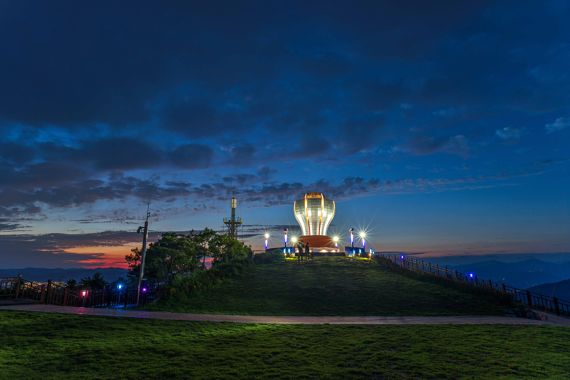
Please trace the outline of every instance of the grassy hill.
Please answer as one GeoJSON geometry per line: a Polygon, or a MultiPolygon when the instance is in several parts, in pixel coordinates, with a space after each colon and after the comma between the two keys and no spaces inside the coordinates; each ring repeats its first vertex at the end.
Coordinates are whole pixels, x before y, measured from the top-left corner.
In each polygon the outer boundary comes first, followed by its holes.
{"type": "Polygon", "coordinates": [[[255,325],[177,322],[173,321],[121,319],[81,316],[0,311],[0,379],[103,379],[230,378],[431,378],[435,379],[462,378],[566,378],[570,367],[570,357],[567,353],[570,339],[570,328],[507,326],[356,326],[304,325],[255,325]]]}
{"type": "Polygon", "coordinates": [[[196,293],[187,298],[179,298],[149,306],[150,309],[195,312],[270,315],[431,315],[502,314],[505,310],[496,297],[485,294],[478,294],[465,290],[443,285],[427,277],[412,277],[393,272],[375,261],[352,259],[341,257],[316,257],[313,262],[299,263],[294,260],[290,261],[255,265],[244,275],[227,281],[220,286],[200,293],[196,293]]]}

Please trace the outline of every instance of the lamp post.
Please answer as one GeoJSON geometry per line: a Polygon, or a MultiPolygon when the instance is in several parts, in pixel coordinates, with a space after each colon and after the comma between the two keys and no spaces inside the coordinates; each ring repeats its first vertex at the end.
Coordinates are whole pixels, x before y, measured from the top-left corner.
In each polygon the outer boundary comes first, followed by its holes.
{"type": "Polygon", "coordinates": [[[288,230],[286,227],[283,232],[284,232],[284,247],[287,248],[288,238],[288,230]]]}
{"type": "MultiPolygon", "coordinates": [[[[294,255],[295,253],[296,255],[298,246],[297,247],[298,238],[296,236],[292,236],[291,239],[292,247],[292,251],[294,255]]],[[[301,252],[298,253],[301,254],[301,252]]]]}
{"type": "Polygon", "coordinates": [[[120,284],[117,284],[118,298],[117,305],[121,304],[121,293],[123,292],[121,292],[123,288],[123,284],[122,283],[118,283],[120,284]]]}
{"type": "Polygon", "coordinates": [[[362,230],[359,234],[359,236],[361,240],[362,244],[362,248],[365,249],[366,247],[366,242],[365,237],[366,239],[366,233],[363,231],[362,230]]]}
{"type": "Polygon", "coordinates": [[[266,232],[264,235],[265,240],[264,245],[266,251],[268,248],[268,242],[270,235],[270,234],[266,232]]]}
{"type": "Polygon", "coordinates": [[[349,230],[350,236],[351,247],[354,248],[354,228],[350,228],[349,230]]]}
{"type": "Polygon", "coordinates": [[[149,207],[147,207],[147,213],[145,222],[143,227],[138,227],[137,233],[143,232],[143,242],[141,256],[141,260],[139,277],[138,281],[137,290],[136,304],[138,307],[140,300],[141,286],[144,275],[144,269],[147,249],[148,229],[148,225],[150,213],[148,210],[149,207]]]}

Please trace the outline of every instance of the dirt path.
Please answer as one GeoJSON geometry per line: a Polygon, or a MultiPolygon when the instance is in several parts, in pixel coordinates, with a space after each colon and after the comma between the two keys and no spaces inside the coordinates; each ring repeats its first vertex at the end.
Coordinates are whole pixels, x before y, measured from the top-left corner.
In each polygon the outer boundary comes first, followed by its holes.
{"type": "Polygon", "coordinates": [[[249,323],[286,324],[321,324],[374,325],[440,325],[444,324],[467,325],[504,324],[511,325],[549,325],[570,326],[570,320],[562,318],[552,318],[546,321],[534,320],[519,318],[496,316],[260,316],[238,315],[207,314],[178,313],[154,311],[69,307],[33,304],[31,305],[23,305],[1,306],[0,310],[11,310],[35,312],[59,313],[81,315],[151,319],[168,320],[195,321],[249,323]]]}

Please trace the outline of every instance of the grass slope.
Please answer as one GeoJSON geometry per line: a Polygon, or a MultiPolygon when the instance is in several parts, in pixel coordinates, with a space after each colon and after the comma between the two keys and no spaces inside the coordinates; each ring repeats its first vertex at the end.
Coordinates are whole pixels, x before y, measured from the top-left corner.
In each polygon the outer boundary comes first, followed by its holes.
{"type": "Polygon", "coordinates": [[[245,275],[225,282],[216,288],[193,294],[187,299],[176,298],[147,307],[153,310],[166,310],[190,312],[271,315],[467,315],[502,314],[504,309],[495,297],[485,294],[477,294],[437,283],[428,278],[420,279],[401,275],[393,272],[374,261],[351,259],[340,257],[317,257],[313,262],[301,263],[290,261],[283,263],[257,264],[245,275]]]}
{"type": "Polygon", "coordinates": [[[565,378],[570,372],[570,329],[553,327],[473,326],[365,326],[250,325],[140,320],[1,311],[0,316],[0,379],[73,379],[112,378],[118,379],[161,378],[423,378],[565,378]]]}

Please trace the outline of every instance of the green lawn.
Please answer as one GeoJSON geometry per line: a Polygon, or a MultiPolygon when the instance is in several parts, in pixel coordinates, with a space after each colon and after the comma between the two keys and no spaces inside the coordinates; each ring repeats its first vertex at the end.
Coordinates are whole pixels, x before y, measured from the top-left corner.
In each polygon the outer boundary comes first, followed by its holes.
{"type": "Polygon", "coordinates": [[[1,311],[0,316],[0,379],[115,379],[218,378],[411,378],[566,378],[570,372],[570,328],[518,326],[362,326],[258,325],[199,323],[126,319],[1,311]]]}
{"type": "Polygon", "coordinates": [[[299,263],[293,260],[283,263],[257,264],[243,276],[234,278],[213,289],[191,295],[188,299],[177,299],[147,306],[148,309],[208,313],[218,313],[272,315],[461,315],[504,314],[504,308],[496,297],[485,294],[479,294],[440,284],[428,278],[420,279],[402,275],[391,271],[374,261],[349,259],[342,257],[317,257],[313,262],[299,263]]]}

